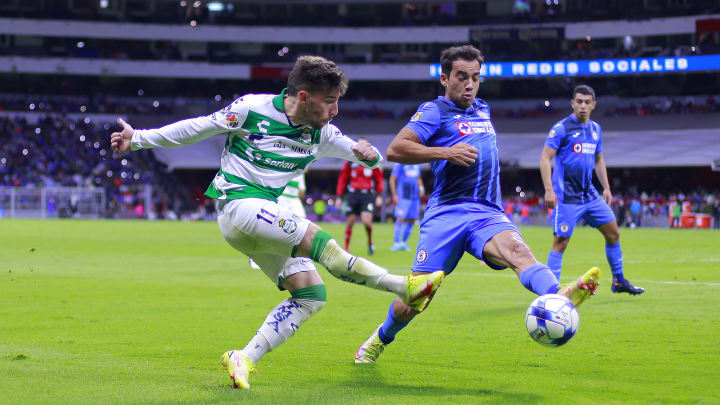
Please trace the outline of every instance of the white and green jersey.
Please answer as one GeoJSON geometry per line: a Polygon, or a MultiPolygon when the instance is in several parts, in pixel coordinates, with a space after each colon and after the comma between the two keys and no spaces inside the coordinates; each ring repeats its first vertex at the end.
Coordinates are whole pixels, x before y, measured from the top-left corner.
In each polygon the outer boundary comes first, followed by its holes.
{"type": "Polygon", "coordinates": [[[194,143],[215,135],[225,134],[227,138],[221,157],[221,168],[205,193],[209,197],[217,199],[258,198],[276,201],[289,181],[301,173],[314,160],[325,157],[334,157],[358,163],[370,168],[376,167],[381,159],[380,153],[374,162],[359,161],[350,148],[356,143],[330,123],[318,130],[306,125],[294,125],[285,114],[283,102],[286,90],[279,95],[265,94],[249,94],[239,98],[222,110],[206,116],[183,120],[158,129],[134,130],[131,142],[131,149],[162,147],[178,147],[194,143]]]}

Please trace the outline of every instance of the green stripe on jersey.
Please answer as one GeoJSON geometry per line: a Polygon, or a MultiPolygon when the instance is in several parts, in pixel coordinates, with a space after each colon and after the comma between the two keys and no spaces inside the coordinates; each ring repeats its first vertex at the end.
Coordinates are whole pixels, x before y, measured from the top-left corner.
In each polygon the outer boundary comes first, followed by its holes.
{"type": "Polygon", "coordinates": [[[220,170],[218,176],[222,175],[225,180],[231,183],[242,186],[241,187],[224,190],[218,190],[213,181],[209,186],[205,193],[206,196],[215,199],[225,196],[226,199],[259,198],[277,202],[277,198],[282,194],[284,187],[274,188],[260,185],[220,170]]]}
{"type": "Polygon", "coordinates": [[[258,167],[275,171],[286,172],[292,172],[301,169],[305,169],[307,165],[311,163],[316,158],[313,156],[308,156],[300,158],[289,157],[274,153],[261,150],[253,146],[240,137],[233,137],[229,151],[240,158],[249,162],[258,167]]]}

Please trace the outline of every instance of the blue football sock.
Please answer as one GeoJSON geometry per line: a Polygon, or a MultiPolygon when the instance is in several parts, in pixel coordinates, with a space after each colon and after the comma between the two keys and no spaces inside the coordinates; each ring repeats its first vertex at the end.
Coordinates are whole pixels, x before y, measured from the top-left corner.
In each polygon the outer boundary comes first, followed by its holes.
{"type": "Polygon", "coordinates": [[[556,278],[550,269],[545,264],[538,263],[526,269],[519,275],[520,281],[527,289],[539,295],[557,293],[559,288],[559,284],[556,278]]]}
{"type": "Polygon", "coordinates": [[[397,220],[396,219],[394,226],[394,243],[397,244],[401,242],[402,230],[403,223],[397,220]]]}
{"type": "Polygon", "coordinates": [[[414,224],[406,220],[404,224],[403,235],[403,240],[402,238],[403,243],[406,243],[412,231],[414,224]]]}
{"type": "Polygon", "coordinates": [[[611,272],[613,276],[613,280],[616,282],[620,282],[624,281],[622,250],[619,242],[613,244],[606,244],[606,257],[611,269],[611,272]]]}
{"type": "Polygon", "coordinates": [[[561,275],[562,267],[562,262],[563,254],[551,250],[548,255],[547,264],[557,279],[559,280],[561,275]]]}
{"type": "Polygon", "coordinates": [[[391,302],[386,319],[383,324],[380,328],[378,334],[380,339],[383,343],[387,344],[391,343],[394,339],[397,333],[410,323],[408,322],[402,322],[398,320],[395,316],[393,312],[393,305],[391,302]]]}

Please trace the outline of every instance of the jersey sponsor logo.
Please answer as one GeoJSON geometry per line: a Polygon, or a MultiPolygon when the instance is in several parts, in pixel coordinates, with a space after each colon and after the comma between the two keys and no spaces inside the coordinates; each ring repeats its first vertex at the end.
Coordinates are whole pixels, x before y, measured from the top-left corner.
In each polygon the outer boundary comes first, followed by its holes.
{"type": "Polygon", "coordinates": [[[303,148],[296,146],[291,145],[290,148],[293,152],[299,153],[301,154],[308,155],[308,156],[312,154],[312,150],[310,149],[303,148]]]}
{"type": "Polygon", "coordinates": [[[494,128],[491,122],[487,121],[462,121],[455,124],[461,136],[464,136],[472,134],[495,134],[494,128]]]}
{"type": "Polygon", "coordinates": [[[297,223],[294,221],[290,219],[281,219],[278,223],[279,225],[285,233],[290,234],[291,234],[296,231],[297,227],[297,223]]]}
{"type": "Polygon", "coordinates": [[[423,113],[421,112],[417,112],[411,117],[410,121],[417,121],[422,117],[423,113]]]}
{"type": "Polygon", "coordinates": [[[581,154],[595,154],[596,147],[597,145],[593,143],[573,143],[573,153],[581,154]]]}
{"type": "Polygon", "coordinates": [[[483,119],[490,119],[489,115],[487,113],[480,111],[477,112],[478,117],[479,117],[483,119]]]}
{"type": "Polygon", "coordinates": [[[424,248],[420,248],[422,249],[419,249],[416,257],[416,261],[419,263],[423,263],[427,260],[428,256],[427,252],[424,248]]]}
{"type": "Polygon", "coordinates": [[[237,128],[239,124],[239,121],[237,117],[237,115],[238,114],[230,112],[232,113],[227,113],[225,117],[228,127],[233,128],[237,128]]]}

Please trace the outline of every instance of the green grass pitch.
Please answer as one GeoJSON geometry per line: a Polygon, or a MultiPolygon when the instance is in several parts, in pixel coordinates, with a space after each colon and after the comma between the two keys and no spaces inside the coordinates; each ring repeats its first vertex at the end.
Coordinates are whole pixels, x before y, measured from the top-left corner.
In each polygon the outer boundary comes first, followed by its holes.
{"type": "MultiPolygon", "coordinates": [[[[274,404],[415,404],[419,403],[472,404],[480,403],[535,404],[720,403],[720,232],[647,229],[621,229],[626,277],[648,290],[640,297],[611,294],[602,237],[594,229],[578,228],[565,255],[564,282],[597,264],[605,272],[597,295],[579,308],[581,323],[577,336],[565,346],[554,349],[535,344],[526,334],[523,315],[534,295],[522,287],[511,271],[492,271],[468,255],[446,280],[428,310],[403,331],[374,366],[353,365],[354,350],[385,317],[391,295],[338,281],[321,268],[320,273],[328,286],[328,305],[300,329],[296,336],[261,360],[259,374],[251,377],[251,391],[234,390],[219,361],[224,350],[243,347],[273,306],[285,298],[260,271],[250,270],[245,257],[225,244],[215,223],[58,220],[0,220],[0,404],[100,403],[155,404],[248,402],[274,404]]],[[[374,228],[377,253],[371,259],[397,273],[409,270],[413,252],[389,253],[393,226],[379,224],[374,228]]],[[[552,240],[549,228],[531,227],[521,229],[539,260],[544,262],[552,240]]],[[[357,224],[352,245],[357,254],[364,255],[364,230],[357,224]]],[[[332,234],[342,239],[342,225],[325,225],[332,234]]]]}

